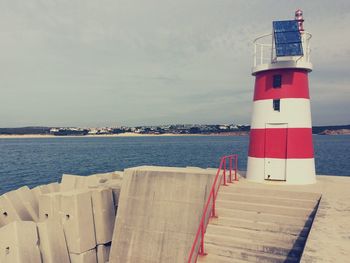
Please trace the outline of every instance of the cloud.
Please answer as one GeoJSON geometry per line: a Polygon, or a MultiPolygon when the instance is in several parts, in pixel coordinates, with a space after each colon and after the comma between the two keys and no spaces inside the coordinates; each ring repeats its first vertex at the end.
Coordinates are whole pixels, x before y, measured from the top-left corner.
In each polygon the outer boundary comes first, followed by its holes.
{"type": "Polygon", "coordinates": [[[49,125],[103,125],[122,124],[126,125],[171,123],[175,122],[202,123],[233,122],[249,123],[254,80],[250,73],[252,62],[252,41],[257,35],[271,31],[271,20],[293,18],[293,11],[299,7],[305,11],[305,28],[313,33],[312,48],[312,58],[315,69],[310,78],[314,123],[343,123],[347,118],[347,109],[349,75],[346,70],[350,54],[349,47],[350,37],[346,34],[350,18],[350,4],[346,1],[329,2],[325,1],[312,2],[298,1],[235,1],[183,0],[179,1],[161,0],[140,1],[132,0],[71,1],[37,0],[30,1],[6,0],[0,2],[0,31],[2,38],[0,45],[1,94],[0,99],[0,126],[49,125]],[[324,97],[333,98],[329,102],[324,97]],[[326,115],[324,107],[329,107],[326,115]]]}

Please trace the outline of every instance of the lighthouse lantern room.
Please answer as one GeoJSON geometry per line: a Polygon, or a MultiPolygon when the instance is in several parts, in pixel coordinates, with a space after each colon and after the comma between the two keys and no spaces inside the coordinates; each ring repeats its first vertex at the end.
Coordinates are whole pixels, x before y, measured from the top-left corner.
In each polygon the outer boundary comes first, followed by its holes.
{"type": "Polygon", "coordinates": [[[315,183],[315,171],[310,104],[308,81],[308,73],[312,71],[312,65],[310,61],[310,50],[309,43],[312,35],[304,30],[302,10],[295,11],[295,20],[273,21],[273,33],[258,37],[254,42],[254,62],[252,73],[255,78],[255,84],[248,159],[247,176],[248,180],[263,182],[279,181],[288,184],[308,184],[315,183]]]}

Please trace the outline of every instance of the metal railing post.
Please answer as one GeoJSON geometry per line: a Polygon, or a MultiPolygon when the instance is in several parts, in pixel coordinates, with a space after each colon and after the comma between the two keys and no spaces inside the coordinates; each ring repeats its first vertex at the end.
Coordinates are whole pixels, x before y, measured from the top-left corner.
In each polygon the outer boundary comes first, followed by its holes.
{"type": "Polygon", "coordinates": [[[235,181],[238,181],[237,171],[238,167],[238,157],[239,156],[235,155],[235,181]]]}
{"type": "Polygon", "coordinates": [[[223,171],[223,177],[224,181],[223,185],[226,186],[227,186],[226,179],[226,157],[224,157],[224,159],[223,166],[224,164],[223,171]]]}
{"type": "Polygon", "coordinates": [[[232,157],[230,154],[229,161],[229,173],[230,183],[232,183],[232,157]]]}
{"type": "Polygon", "coordinates": [[[216,198],[215,194],[215,190],[213,187],[212,192],[213,199],[212,208],[211,217],[216,217],[216,213],[215,208],[216,210],[215,206],[216,198]]]}
{"type": "Polygon", "coordinates": [[[204,222],[202,222],[201,227],[201,239],[200,246],[200,250],[199,254],[202,255],[206,255],[205,251],[204,250],[204,222]]]}
{"type": "Polygon", "coordinates": [[[257,65],[257,45],[258,44],[254,43],[254,67],[258,66],[257,65]]]}

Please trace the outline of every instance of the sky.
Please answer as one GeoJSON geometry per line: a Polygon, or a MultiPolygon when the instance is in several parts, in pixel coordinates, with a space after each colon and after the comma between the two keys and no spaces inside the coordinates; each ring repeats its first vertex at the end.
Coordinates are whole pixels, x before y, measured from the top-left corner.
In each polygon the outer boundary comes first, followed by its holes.
{"type": "Polygon", "coordinates": [[[305,29],[313,34],[311,45],[314,70],[309,75],[313,125],[350,124],[350,34],[348,28],[350,24],[350,1],[311,0],[307,1],[266,0],[120,0],[0,0],[0,127],[43,126],[77,126],[84,127],[153,125],[183,123],[204,124],[227,123],[250,124],[254,81],[251,73],[253,48],[252,40],[262,34],[271,32],[271,21],[293,19],[295,10],[300,8],[304,11],[305,29]]]}

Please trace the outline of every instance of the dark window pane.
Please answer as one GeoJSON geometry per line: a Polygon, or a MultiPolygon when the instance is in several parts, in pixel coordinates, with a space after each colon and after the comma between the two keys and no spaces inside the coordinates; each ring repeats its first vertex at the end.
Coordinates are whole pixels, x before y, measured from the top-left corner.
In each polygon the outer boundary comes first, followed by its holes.
{"type": "Polygon", "coordinates": [[[273,88],[280,88],[282,83],[282,76],[280,75],[274,75],[273,78],[273,88]]]}
{"type": "Polygon", "coordinates": [[[277,100],[273,100],[273,107],[274,111],[280,111],[280,99],[275,99],[277,100]]]}

